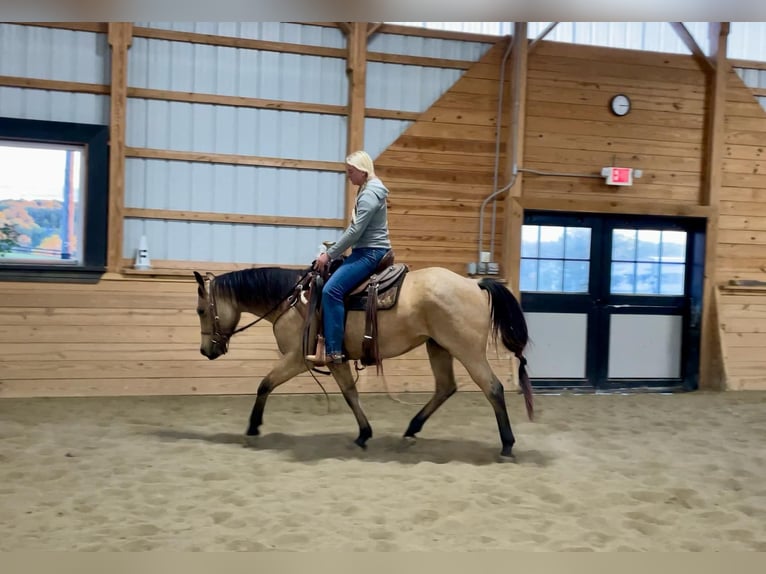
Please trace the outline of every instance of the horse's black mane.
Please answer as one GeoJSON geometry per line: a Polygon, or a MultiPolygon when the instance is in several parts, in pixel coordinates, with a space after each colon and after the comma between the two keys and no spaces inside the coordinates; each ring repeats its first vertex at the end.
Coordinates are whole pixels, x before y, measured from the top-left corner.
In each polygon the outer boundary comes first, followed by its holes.
{"type": "Polygon", "coordinates": [[[261,307],[265,306],[270,307],[275,306],[287,297],[303,274],[304,270],[275,267],[265,267],[261,268],[253,268],[229,272],[216,277],[214,283],[216,294],[220,297],[227,297],[231,300],[246,306],[261,307]]]}

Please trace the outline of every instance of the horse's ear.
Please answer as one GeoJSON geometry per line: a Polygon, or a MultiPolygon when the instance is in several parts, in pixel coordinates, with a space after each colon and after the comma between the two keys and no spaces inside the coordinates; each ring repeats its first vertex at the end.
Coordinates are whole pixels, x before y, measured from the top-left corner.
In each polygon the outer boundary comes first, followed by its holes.
{"type": "Polygon", "coordinates": [[[206,275],[207,278],[211,280],[212,280],[216,277],[215,276],[212,272],[207,272],[206,275]]]}
{"type": "Polygon", "coordinates": [[[195,270],[193,272],[196,280],[201,287],[204,287],[204,282],[202,276],[195,270]]]}

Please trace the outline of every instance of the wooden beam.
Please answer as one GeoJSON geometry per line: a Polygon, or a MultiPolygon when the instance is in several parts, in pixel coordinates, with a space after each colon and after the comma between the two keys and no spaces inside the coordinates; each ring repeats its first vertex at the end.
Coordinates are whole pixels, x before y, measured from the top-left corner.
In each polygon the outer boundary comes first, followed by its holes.
{"type": "Polygon", "coordinates": [[[367,34],[368,38],[372,37],[381,27],[384,24],[380,23],[368,23],[367,34]]]}
{"type": "Polygon", "coordinates": [[[403,54],[398,54],[375,52],[368,52],[366,60],[370,61],[393,64],[411,65],[415,66],[441,68],[459,69],[466,70],[474,65],[475,61],[419,56],[415,56],[403,54]]]}
{"type": "Polygon", "coordinates": [[[108,33],[108,27],[107,23],[97,22],[8,22],[6,23],[17,25],[30,26],[69,30],[74,31],[100,33],[108,33]]]}
{"type": "Polygon", "coordinates": [[[749,69],[766,70],[766,62],[762,61],[758,61],[739,59],[728,59],[728,62],[732,67],[739,68],[749,69]]]}
{"type": "Polygon", "coordinates": [[[498,42],[502,37],[498,35],[482,34],[477,33],[441,30],[411,26],[388,24],[383,24],[377,31],[382,34],[403,35],[428,38],[432,38],[491,44],[498,42]]]}
{"type": "Polygon", "coordinates": [[[336,22],[334,23],[344,34],[348,35],[349,34],[351,30],[350,23],[348,22],[336,22]]]}
{"type": "Polygon", "coordinates": [[[531,54],[543,39],[557,26],[559,22],[552,22],[534,39],[529,43],[528,50],[528,54],[531,54]]]}
{"type": "Polygon", "coordinates": [[[49,91],[59,91],[81,93],[86,93],[100,95],[107,95],[111,92],[109,85],[44,79],[9,76],[0,76],[0,86],[7,87],[13,87],[29,89],[37,89],[49,91]]]}
{"type": "MultiPolygon", "coordinates": [[[[347,143],[346,150],[348,154],[364,148],[364,135],[366,88],[367,40],[367,23],[361,22],[352,22],[348,36],[347,70],[349,90],[348,95],[348,102],[347,143]]],[[[346,180],[345,199],[345,219],[347,226],[351,221],[356,194],[356,188],[350,181],[346,180]]]]}
{"type": "MultiPolygon", "coordinates": [[[[226,106],[301,112],[329,115],[348,115],[348,107],[343,105],[321,104],[224,95],[128,87],[128,98],[220,105],[226,106]]],[[[45,80],[41,80],[0,76],[0,86],[38,87],[42,89],[59,89],[65,91],[78,91],[92,93],[109,93],[109,87],[96,84],[83,84],[45,80]]],[[[415,121],[422,115],[418,112],[412,112],[374,108],[366,108],[365,117],[373,118],[415,121]]]]}
{"type": "Polygon", "coordinates": [[[691,51],[694,58],[698,63],[703,71],[708,73],[713,72],[715,68],[713,63],[711,61],[704,53],[688,30],[682,22],[670,22],[672,27],[678,35],[687,48],[691,51]]]}
{"type": "Polygon", "coordinates": [[[514,293],[520,294],[519,281],[519,273],[521,257],[521,235],[523,223],[523,206],[520,202],[523,194],[523,175],[517,168],[523,165],[526,117],[528,53],[527,22],[516,22],[512,39],[513,45],[511,57],[510,92],[511,96],[506,109],[515,110],[515,117],[509,118],[508,137],[506,147],[505,182],[515,177],[513,184],[505,198],[505,211],[507,216],[503,232],[504,242],[503,248],[502,273],[514,293]],[[514,92],[518,94],[518,102],[514,104],[513,96],[514,92]]]}
{"type": "Polygon", "coordinates": [[[135,208],[125,208],[124,213],[126,218],[150,219],[155,220],[194,221],[258,225],[323,228],[338,228],[344,225],[344,219],[312,218],[298,217],[254,215],[231,213],[207,212],[135,208]]]}
{"type": "Polygon", "coordinates": [[[109,189],[108,214],[107,271],[112,272],[118,271],[122,257],[124,196],[125,192],[125,152],[128,72],[128,51],[132,41],[132,23],[110,22],[108,26],[108,42],[111,48],[111,69],[109,143],[109,189]]]}
{"type": "Polygon", "coordinates": [[[127,157],[210,163],[234,165],[244,165],[326,171],[342,172],[346,169],[343,164],[339,162],[312,160],[303,160],[232,154],[181,151],[147,148],[127,147],[124,152],[127,157]]]}
{"type": "Polygon", "coordinates": [[[610,200],[598,199],[585,200],[580,198],[557,198],[524,196],[518,200],[523,208],[531,210],[592,213],[614,214],[650,215],[681,217],[696,217],[705,218],[711,216],[711,209],[706,206],[654,202],[647,200],[626,201],[621,199],[610,200]]]}
{"type": "Polygon", "coordinates": [[[128,97],[146,99],[231,106],[236,107],[267,109],[334,115],[345,115],[348,107],[339,105],[309,103],[226,95],[173,91],[130,87],[128,91],[128,97]]]}
{"type": "Polygon", "coordinates": [[[134,27],[133,36],[152,39],[220,46],[305,55],[338,58],[345,58],[345,51],[341,48],[333,48],[318,46],[310,46],[293,43],[269,41],[241,38],[229,36],[206,34],[140,27],[134,27]]]}
{"type": "Polygon", "coordinates": [[[714,366],[716,329],[714,306],[716,283],[716,269],[718,238],[720,188],[722,184],[722,167],[725,151],[725,114],[727,91],[727,82],[730,71],[727,61],[727,48],[729,29],[729,22],[714,22],[709,24],[711,55],[715,63],[715,72],[708,80],[709,105],[707,129],[707,147],[705,155],[706,165],[705,184],[703,190],[702,204],[710,209],[711,214],[707,221],[702,310],[699,388],[704,389],[717,389],[720,383],[713,380],[715,372],[714,366]]]}

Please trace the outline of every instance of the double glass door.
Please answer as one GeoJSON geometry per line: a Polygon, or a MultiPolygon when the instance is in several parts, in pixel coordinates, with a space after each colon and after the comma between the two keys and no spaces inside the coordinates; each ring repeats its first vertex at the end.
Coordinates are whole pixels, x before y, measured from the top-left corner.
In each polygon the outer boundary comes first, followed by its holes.
{"type": "Polygon", "coordinates": [[[633,216],[579,215],[529,212],[525,214],[522,236],[520,283],[522,304],[528,321],[531,342],[527,352],[530,375],[536,387],[612,389],[640,387],[693,389],[697,387],[704,252],[704,220],[633,216]]]}

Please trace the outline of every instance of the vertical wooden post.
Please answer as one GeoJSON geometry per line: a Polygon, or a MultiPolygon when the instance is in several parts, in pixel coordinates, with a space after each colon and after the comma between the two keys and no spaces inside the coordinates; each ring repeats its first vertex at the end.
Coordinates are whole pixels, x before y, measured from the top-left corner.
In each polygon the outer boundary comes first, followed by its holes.
{"type": "Polygon", "coordinates": [[[711,56],[715,70],[708,79],[708,98],[706,174],[701,203],[711,208],[707,223],[705,254],[705,271],[703,291],[699,389],[717,389],[721,381],[715,381],[714,356],[717,350],[714,344],[717,326],[713,309],[717,285],[716,276],[716,266],[719,218],[719,201],[722,178],[722,165],[724,152],[726,93],[729,70],[727,55],[727,44],[729,29],[729,22],[713,22],[709,24],[711,56]]]}
{"type": "MultiPolygon", "coordinates": [[[[507,142],[506,181],[513,177],[513,169],[523,164],[526,106],[528,49],[527,22],[515,22],[512,42],[514,43],[511,56],[511,94],[510,103],[512,113],[508,131],[509,135],[507,142]],[[519,95],[518,101],[514,101],[513,96],[517,91],[519,95]],[[518,165],[514,167],[514,154],[518,165]]],[[[519,275],[521,248],[521,233],[523,222],[523,209],[520,201],[522,194],[522,173],[517,171],[514,183],[505,198],[505,217],[502,272],[508,283],[508,287],[519,296],[519,275]]]]}
{"type": "Polygon", "coordinates": [[[109,193],[107,261],[107,269],[110,273],[119,271],[122,254],[124,211],[126,115],[127,99],[128,50],[132,42],[132,23],[108,22],[108,41],[111,48],[110,128],[109,143],[109,193]]]}
{"type": "MultiPolygon", "coordinates": [[[[347,73],[349,85],[347,132],[347,154],[364,148],[364,134],[366,95],[366,73],[368,28],[366,22],[350,22],[347,37],[348,58],[347,63],[347,73]]],[[[345,209],[346,225],[350,223],[356,196],[356,188],[346,180],[345,209]]]]}

